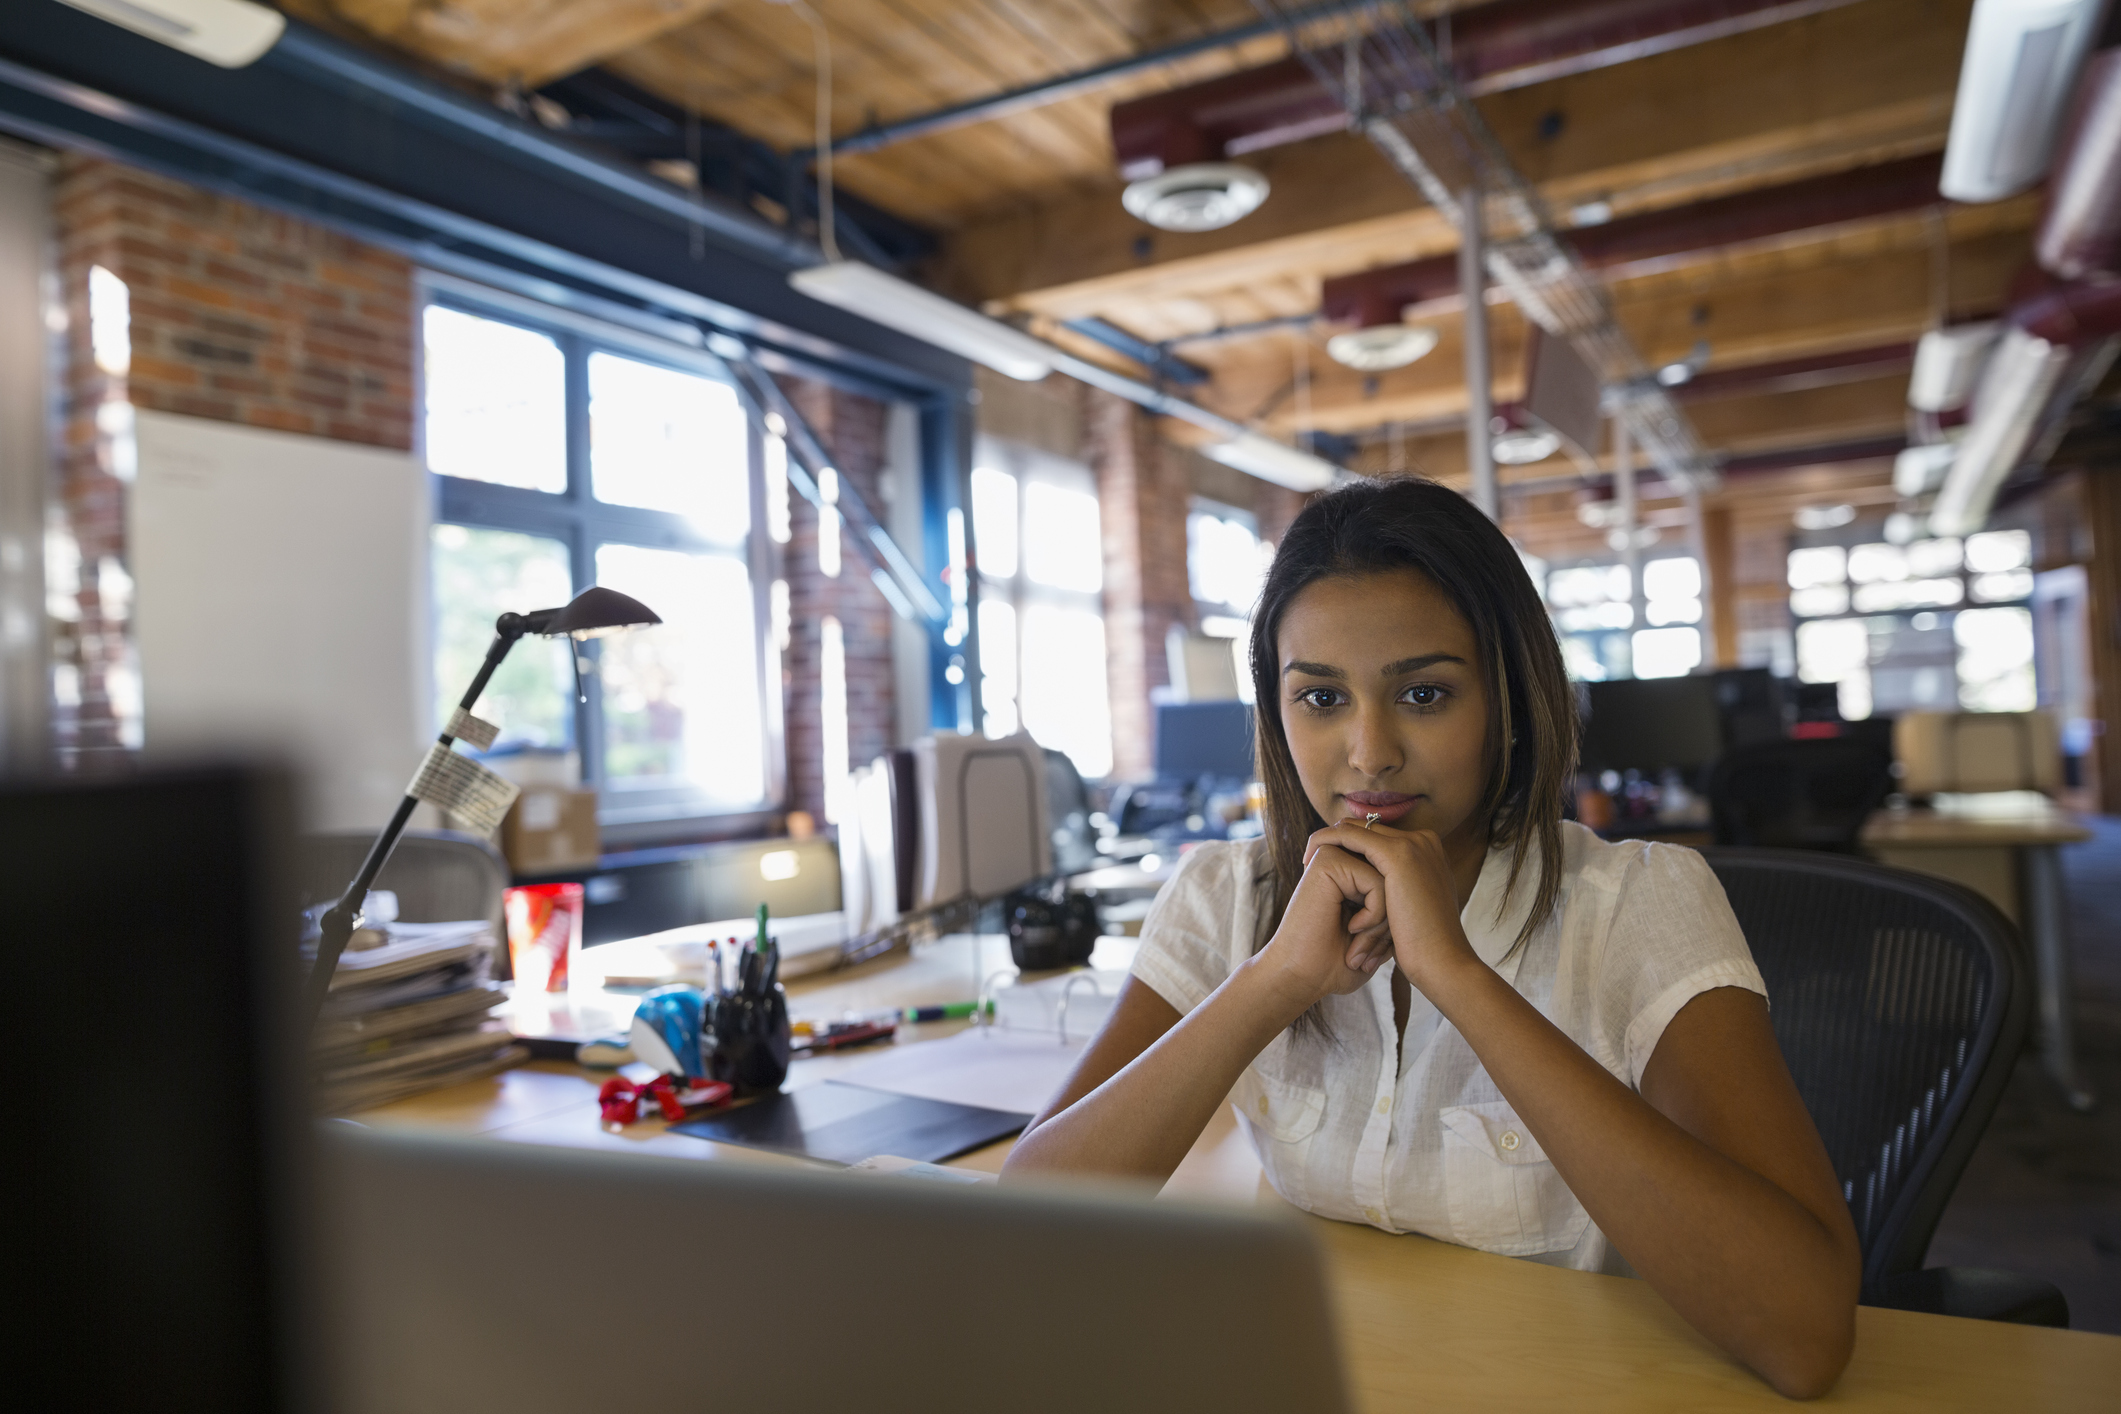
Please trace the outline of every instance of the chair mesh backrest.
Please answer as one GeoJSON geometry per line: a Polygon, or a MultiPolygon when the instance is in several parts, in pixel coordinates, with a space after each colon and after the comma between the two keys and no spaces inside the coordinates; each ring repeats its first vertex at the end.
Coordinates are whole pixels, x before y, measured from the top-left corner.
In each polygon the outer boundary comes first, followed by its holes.
{"type": "Polygon", "coordinates": [[[1707,787],[1719,845],[1852,850],[1864,820],[1884,802],[1892,787],[1890,750],[1865,737],[1763,742],[1730,750],[1713,767],[1707,787]]]}
{"type": "Polygon", "coordinates": [[[1919,1267],[1941,1210],[1987,1120],[2026,1031],[2026,1001],[2010,926],[1981,899],[1943,880],[1832,856],[1777,851],[1713,850],[1704,853],[1721,882],[1769,989],[1772,1025],[1794,1080],[1823,1138],[1863,1245],[1865,1282],[1919,1267]]]}
{"type": "MultiPolygon", "coordinates": [[[[503,894],[508,884],[507,868],[491,845],[463,834],[408,832],[400,838],[372,887],[397,893],[400,919],[407,922],[443,922],[483,917],[500,927],[503,894]]],[[[372,834],[330,834],[307,835],[299,841],[297,857],[298,878],[306,905],[337,899],[360,867],[374,838],[372,834]]]]}

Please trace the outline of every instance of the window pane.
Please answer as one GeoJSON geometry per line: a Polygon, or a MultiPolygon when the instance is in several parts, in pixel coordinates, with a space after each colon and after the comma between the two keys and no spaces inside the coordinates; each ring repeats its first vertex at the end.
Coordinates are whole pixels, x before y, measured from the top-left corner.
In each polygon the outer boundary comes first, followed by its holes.
{"type": "Polygon", "coordinates": [[[1188,560],[1192,597],[1201,602],[1226,605],[1248,613],[1257,600],[1266,568],[1264,549],[1251,526],[1237,519],[1195,511],[1188,519],[1188,560]]]}
{"type": "Polygon", "coordinates": [[[1787,576],[1791,589],[1843,583],[1846,578],[1847,552],[1840,546],[1823,546],[1794,550],[1789,553],[1787,576]]]}
{"type": "Polygon", "coordinates": [[[1964,546],[1967,570],[1977,573],[1986,573],[2024,568],[2031,563],[2030,534],[2024,530],[2007,530],[1978,533],[1965,538],[1964,546]]]}
{"type": "Polygon", "coordinates": [[[988,468],[976,468],[971,475],[971,496],[975,539],[980,569],[989,576],[1006,579],[1016,576],[1018,563],[1017,481],[1013,475],[988,468]]]}
{"type": "Polygon", "coordinates": [[[1083,776],[1094,780],[1109,774],[1113,763],[1103,621],[1095,612],[1039,604],[1027,606],[1021,618],[1022,717],[1025,728],[1043,746],[1067,753],[1083,776]]]}
{"type": "MultiPolygon", "coordinates": [[[[2032,615],[2026,608],[1971,609],[1956,614],[1952,631],[1958,650],[1957,667],[1960,706],[1973,711],[2031,711],[2037,706],[2032,615]]],[[[1969,537],[1969,562],[1974,560],[1973,541],[1982,537],[1969,537]]]]}
{"type": "Polygon", "coordinates": [[[542,333],[430,304],[424,312],[425,447],[428,467],[433,473],[561,494],[566,488],[565,370],[563,353],[553,339],[542,333]]]}
{"type": "Polygon", "coordinates": [[[745,420],[733,389],[719,381],[605,353],[594,353],[588,361],[592,483],[596,498],[607,503],[685,515],[699,534],[721,542],[738,542],[749,532],[748,438],[745,420]]]}
{"type": "Polygon", "coordinates": [[[1652,560],[1643,567],[1644,592],[1646,599],[1652,602],[1667,599],[1697,599],[1701,592],[1701,577],[1699,567],[1694,558],[1682,556],[1652,560]]]}
{"type": "MultiPolygon", "coordinates": [[[[438,523],[433,527],[431,568],[434,613],[436,728],[441,729],[480,668],[500,614],[561,606],[572,597],[568,551],[561,541],[512,532],[438,523]]],[[[574,731],[572,674],[563,643],[530,637],[517,643],[483,693],[475,713],[501,727],[500,741],[550,746],[572,746],[574,731]]]]}
{"type": "Polygon", "coordinates": [[[1031,528],[1025,544],[1025,570],[1034,582],[1057,588],[1094,594],[1102,587],[1102,536],[1096,496],[1034,481],[1025,486],[1025,524],[1031,528]]]}
{"type": "Polygon", "coordinates": [[[757,803],[766,792],[751,587],[744,562],[728,555],[699,555],[622,545],[604,545],[596,553],[598,583],[641,600],[664,618],[664,624],[602,639],[602,680],[606,783],[611,789],[690,787],[710,805],[735,807],[757,803]]]}
{"type": "Polygon", "coordinates": [[[1859,584],[1905,580],[1909,576],[1908,557],[1902,547],[1880,542],[1857,545],[1848,551],[1846,566],[1848,579],[1859,584]]]}
{"type": "Polygon", "coordinates": [[[1638,678],[1660,678],[1686,675],[1700,664],[1702,656],[1700,631],[1693,628],[1668,627],[1641,630],[1632,634],[1632,644],[1634,675],[1638,678]]]}
{"type": "Polygon", "coordinates": [[[986,718],[983,729],[991,739],[1013,735],[1019,725],[1016,703],[1017,677],[1016,613],[1013,605],[1004,599],[982,598],[978,608],[979,656],[982,672],[982,701],[986,718]]]}

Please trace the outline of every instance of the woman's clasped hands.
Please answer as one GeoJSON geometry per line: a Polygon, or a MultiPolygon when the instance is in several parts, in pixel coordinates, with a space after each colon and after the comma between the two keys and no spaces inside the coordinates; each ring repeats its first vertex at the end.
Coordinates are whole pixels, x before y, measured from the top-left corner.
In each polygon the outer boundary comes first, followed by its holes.
{"type": "Polygon", "coordinates": [[[1413,986],[1429,993],[1459,966],[1479,961],[1462,929],[1458,889],[1441,838],[1430,830],[1405,831],[1349,820],[1315,832],[1306,844],[1305,870],[1281,924],[1258,960],[1270,965],[1282,987],[1300,995],[1304,1007],[1325,996],[1352,992],[1363,986],[1389,957],[1413,986]]]}

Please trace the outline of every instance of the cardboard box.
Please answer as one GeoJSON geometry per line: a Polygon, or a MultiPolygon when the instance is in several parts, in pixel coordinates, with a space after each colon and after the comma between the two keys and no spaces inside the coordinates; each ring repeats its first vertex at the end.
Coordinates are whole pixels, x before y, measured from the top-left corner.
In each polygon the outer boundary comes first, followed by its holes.
{"type": "Polygon", "coordinates": [[[602,851],[597,815],[598,796],[596,791],[552,786],[527,786],[511,808],[501,827],[501,848],[513,872],[520,874],[540,874],[595,866],[602,851]]]}
{"type": "Polygon", "coordinates": [[[2016,713],[1961,713],[1907,712],[1894,723],[1894,751],[1904,769],[1899,788],[1910,796],[1923,797],[1946,792],[1968,793],[2011,790],[2056,791],[2061,785],[2061,757],[2058,732],[2053,716],[2043,711],[2016,713]]]}

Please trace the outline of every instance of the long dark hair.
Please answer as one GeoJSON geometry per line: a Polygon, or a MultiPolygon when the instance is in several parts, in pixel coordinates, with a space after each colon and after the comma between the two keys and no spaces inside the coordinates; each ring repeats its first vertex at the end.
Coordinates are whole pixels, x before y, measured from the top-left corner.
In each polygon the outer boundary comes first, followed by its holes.
{"type": "Polygon", "coordinates": [[[1283,615],[1301,590],[1322,579],[1412,569],[1426,576],[1449,599],[1473,630],[1490,703],[1488,785],[1481,808],[1491,846],[1512,850],[1505,900],[1514,893],[1535,849],[1538,856],[1534,903],[1517,940],[1520,944],[1550,916],[1558,895],[1562,869],[1561,822],[1565,787],[1577,764],[1578,716],[1553,625],[1517,551],[1497,526],[1456,491],[1417,476],[1356,481],[1318,497],[1298,516],[1280,543],[1255,612],[1250,653],[1255,695],[1256,759],[1265,790],[1265,824],[1273,897],[1272,916],[1254,947],[1262,946],[1284,913],[1301,874],[1304,842],[1325,823],[1312,807],[1300,781],[1282,724],[1278,631],[1283,615]]]}

